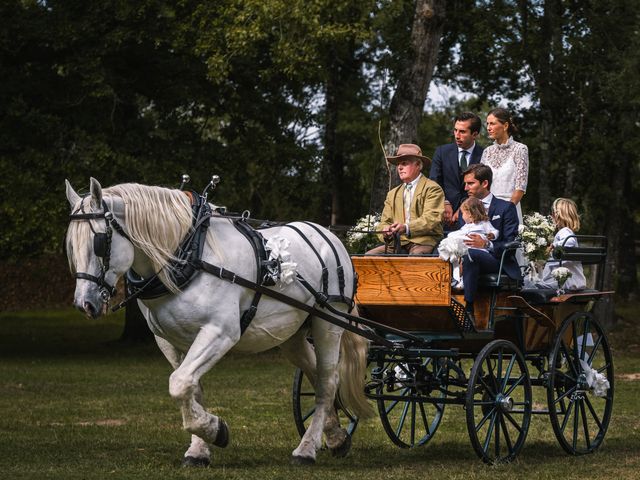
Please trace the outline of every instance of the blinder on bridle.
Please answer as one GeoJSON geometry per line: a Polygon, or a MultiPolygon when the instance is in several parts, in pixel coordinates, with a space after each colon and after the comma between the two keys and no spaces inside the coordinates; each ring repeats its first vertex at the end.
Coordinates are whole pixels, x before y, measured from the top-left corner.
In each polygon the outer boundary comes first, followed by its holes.
{"type": "Polygon", "coordinates": [[[93,242],[93,246],[94,254],[102,259],[102,265],[99,277],[83,272],[75,272],[75,278],[88,280],[97,284],[100,288],[100,294],[104,302],[108,302],[109,299],[117,293],[116,287],[107,283],[105,278],[106,274],[110,267],[111,245],[113,230],[115,230],[122,236],[131,242],[130,238],[126,233],[114,217],[112,212],[108,208],[106,203],[103,199],[102,203],[103,211],[85,213],[83,204],[78,210],[71,213],[69,217],[71,221],[89,221],[90,228],[94,235],[93,242]],[[93,227],[90,221],[104,219],[105,223],[105,232],[96,232],[93,227]]]}

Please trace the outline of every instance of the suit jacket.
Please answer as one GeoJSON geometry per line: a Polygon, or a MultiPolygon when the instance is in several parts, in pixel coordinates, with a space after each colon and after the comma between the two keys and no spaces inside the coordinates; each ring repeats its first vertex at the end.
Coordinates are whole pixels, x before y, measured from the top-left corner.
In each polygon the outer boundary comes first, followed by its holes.
{"type": "MultiPolygon", "coordinates": [[[[512,202],[503,200],[494,196],[490,204],[488,212],[489,221],[499,232],[499,236],[497,240],[493,241],[493,249],[489,251],[499,262],[506,244],[515,240],[518,234],[519,221],[516,208],[512,202]]],[[[516,279],[521,277],[521,272],[515,257],[515,252],[513,251],[506,256],[503,270],[511,277],[516,279]]],[[[461,216],[459,222],[461,226],[465,223],[461,216]]]]}
{"type": "MultiPolygon", "coordinates": [[[[410,242],[421,245],[435,246],[443,237],[442,217],[444,210],[444,192],[439,185],[426,177],[421,175],[414,192],[411,204],[409,226],[410,236],[401,235],[401,243],[404,245],[410,242]]],[[[388,192],[381,217],[379,228],[383,228],[394,223],[405,223],[403,199],[404,184],[401,184],[388,192]]]]}
{"type": "MultiPolygon", "coordinates": [[[[459,164],[459,157],[458,148],[455,143],[437,146],[432,161],[429,176],[430,179],[436,182],[443,188],[446,200],[450,202],[454,212],[458,209],[462,201],[467,198],[467,194],[464,189],[462,174],[459,164]]],[[[469,165],[480,162],[482,156],[483,148],[477,142],[468,161],[469,165]]]]}

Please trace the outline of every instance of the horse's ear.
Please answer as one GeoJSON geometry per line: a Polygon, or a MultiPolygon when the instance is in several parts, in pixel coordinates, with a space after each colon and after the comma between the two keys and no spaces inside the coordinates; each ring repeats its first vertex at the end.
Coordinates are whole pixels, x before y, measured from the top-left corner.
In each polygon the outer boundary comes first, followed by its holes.
{"type": "Polygon", "coordinates": [[[91,203],[94,208],[101,208],[102,204],[102,188],[99,182],[95,178],[91,177],[90,179],[90,183],[91,203]]]}
{"type": "Polygon", "coordinates": [[[66,192],[66,196],[71,207],[72,210],[78,202],[79,202],[81,198],[75,191],[68,180],[66,178],[65,180],[66,192]]]}

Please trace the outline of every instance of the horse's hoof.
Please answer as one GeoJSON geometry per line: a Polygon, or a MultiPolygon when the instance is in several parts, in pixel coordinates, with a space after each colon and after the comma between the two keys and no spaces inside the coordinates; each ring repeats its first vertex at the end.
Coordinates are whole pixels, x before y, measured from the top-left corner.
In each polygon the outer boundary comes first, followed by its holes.
{"type": "Polygon", "coordinates": [[[224,420],[220,419],[219,422],[218,431],[215,439],[213,443],[216,447],[224,448],[228,446],[229,440],[229,430],[227,425],[224,420]]]}
{"type": "Polygon", "coordinates": [[[350,434],[346,434],[345,439],[342,444],[335,448],[330,449],[332,455],[338,458],[342,458],[346,456],[350,450],[352,442],[350,434]]]}
{"type": "Polygon", "coordinates": [[[205,457],[199,457],[187,456],[183,458],[182,467],[196,467],[205,468],[210,466],[210,462],[209,458],[205,457]]]}
{"type": "Polygon", "coordinates": [[[297,466],[305,466],[314,465],[315,463],[315,459],[311,457],[296,456],[292,456],[291,459],[291,464],[297,466]]]}

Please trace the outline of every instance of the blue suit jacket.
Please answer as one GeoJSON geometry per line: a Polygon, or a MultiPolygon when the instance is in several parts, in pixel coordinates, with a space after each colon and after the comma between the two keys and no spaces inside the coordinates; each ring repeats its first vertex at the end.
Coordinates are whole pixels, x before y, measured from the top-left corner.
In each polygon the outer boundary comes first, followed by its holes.
{"type": "MultiPolygon", "coordinates": [[[[499,231],[499,236],[497,240],[493,241],[493,250],[490,252],[499,262],[506,244],[515,240],[518,234],[518,229],[519,221],[516,208],[512,202],[503,200],[494,196],[490,204],[488,214],[489,220],[494,227],[499,231]]],[[[513,251],[506,256],[503,269],[511,278],[517,279],[521,277],[521,272],[515,257],[515,252],[513,251]]],[[[465,223],[461,215],[459,221],[460,227],[465,223]]]]}
{"type": "MultiPolygon", "coordinates": [[[[430,169],[429,178],[435,181],[443,188],[445,195],[445,199],[451,203],[454,212],[458,209],[461,203],[467,196],[464,187],[462,172],[459,165],[459,159],[458,148],[455,143],[437,146],[434,154],[430,169]]],[[[477,142],[471,156],[468,160],[469,165],[480,162],[482,156],[483,148],[477,142]]]]}

